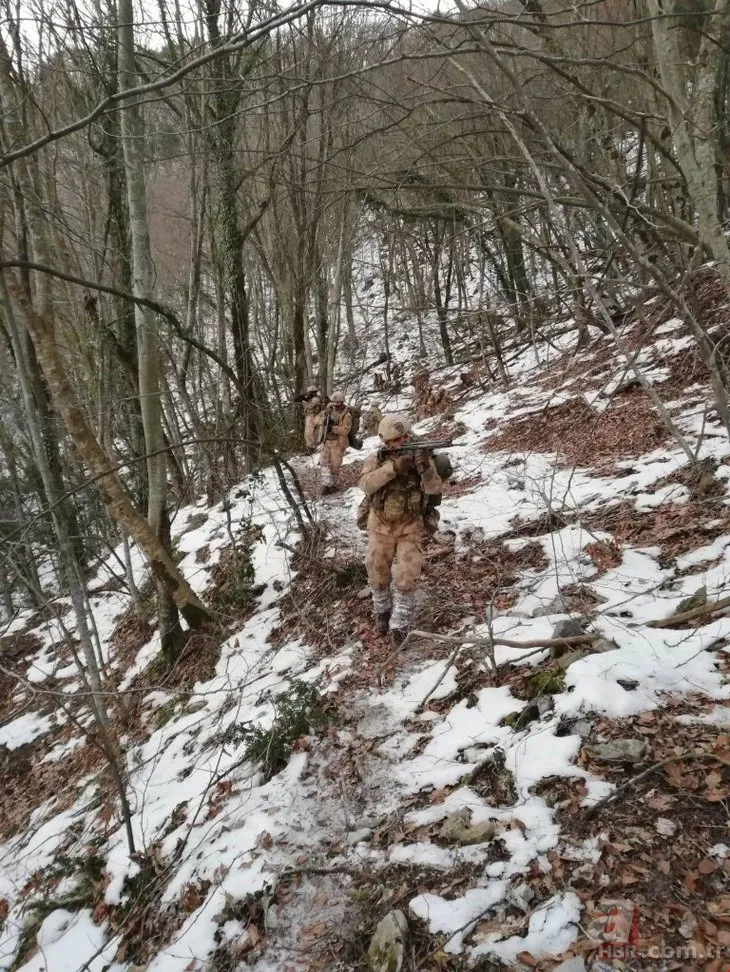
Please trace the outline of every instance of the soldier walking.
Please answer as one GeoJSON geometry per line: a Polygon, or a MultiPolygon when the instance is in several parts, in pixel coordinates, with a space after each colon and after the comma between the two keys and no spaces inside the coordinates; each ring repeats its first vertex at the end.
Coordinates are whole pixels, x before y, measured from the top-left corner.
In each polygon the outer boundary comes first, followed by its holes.
{"type": "Polygon", "coordinates": [[[421,540],[424,530],[424,514],[428,505],[428,497],[441,493],[443,484],[432,458],[426,450],[401,454],[389,451],[406,444],[411,438],[411,423],[405,416],[394,414],[384,416],[377,430],[384,446],[366,459],[358,485],[369,498],[367,572],[372,594],[376,630],[384,635],[390,629],[392,643],[397,646],[403,642],[411,625],[415,599],[415,590],[422,568],[421,540]],[[395,590],[391,597],[391,579],[395,590]]]}
{"type": "Polygon", "coordinates": [[[372,404],[366,400],[363,404],[362,426],[367,437],[373,436],[377,434],[380,423],[382,421],[383,415],[381,411],[376,404],[372,404]]]}
{"type": "Polygon", "coordinates": [[[346,407],[343,392],[335,391],[331,396],[329,405],[315,419],[319,431],[319,441],[322,445],[321,459],[323,492],[325,494],[334,492],[337,487],[339,475],[352,426],[352,416],[346,407]]]}
{"type": "Polygon", "coordinates": [[[302,398],[305,417],[304,432],[304,438],[306,447],[310,450],[315,450],[317,443],[317,416],[323,411],[324,405],[323,400],[315,386],[310,386],[302,398]]]}

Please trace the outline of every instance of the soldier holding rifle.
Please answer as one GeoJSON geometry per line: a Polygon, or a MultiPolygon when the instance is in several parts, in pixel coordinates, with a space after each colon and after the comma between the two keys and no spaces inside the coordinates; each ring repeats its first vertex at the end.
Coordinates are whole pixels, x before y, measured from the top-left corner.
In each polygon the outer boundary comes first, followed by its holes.
{"type": "Polygon", "coordinates": [[[422,569],[421,541],[424,531],[424,516],[429,510],[429,497],[438,497],[444,484],[431,454],[432,449],[449,446],[450,442],[418,442],[411,439],[411,423],[404,415],[385,415],[377,431],[384,445],[365,460],[359,482],[360,487],[369,499],[367,571],[372,594],[376,630],[384,634],[390,630],[392,643],[397,646],[403,642],[410,628],[414,607],[416,585],[422,569]],[[395,590],[391,597],[391,578],[395,590]]]}
{"type": "Polygon", "coordinates": [[[316,387],[312,385],[307,388],[306,392],[295,397],[294,401],[301,403],[305,414],[304,433],[305,446],[311,451],[315,450],[317,443],[317,416],[321,413],[328,402],[327,398],[322,396],[316,387]]]}
{"type": "Polygon", "coordinates": [[[336,489],[345,451],[348,446],[353,423],[352,414],[345,404],[343,392],[335,391],[331,396],[330,401],[326,408],[316,416],[315,423],[318,428],[319,440],[322,446],[321,459],[323,494],[333,493],[336,489]]]}

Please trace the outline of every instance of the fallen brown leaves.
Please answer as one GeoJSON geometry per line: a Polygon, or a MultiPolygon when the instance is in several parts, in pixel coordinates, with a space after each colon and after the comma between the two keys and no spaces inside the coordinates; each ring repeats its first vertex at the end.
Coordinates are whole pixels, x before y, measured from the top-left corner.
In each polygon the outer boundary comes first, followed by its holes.
{"type": "Polygon", "coordinates": [[[584,548],[585,552],[589,555],[597,570],[597,576],[600,576],[609,570],[618,567],[622,561],[622,554],[617,544],[613,541],[607,541],[603,540],[589,543],[584,548]]]}
{"type": "Polygon", "coordinates": [[[483,447],[485,451],[537,452],[557,452],[567,465],[591,466],[611,460],[640,456],[661,446],[667,440],[667,431],[657,414],[647,394],[640,388],[632,386],[615,396],[610,408],[598,413],[579,398],[506,423],[499,434],[489,439],[483,447]]]}
{"type": "Polygon", "coordinates": [[[638,511],[632,501],[626,501],[610,508],[584,515],[582,521],[588,528],[609,532],[614,536],[611,545],[624,544],[640,547],[660,547],[662,555],[661,565],[666,566],[677,556],[697,549],[730,530],[730,513],[727,507],[711,499],[678,504],[663,504],[651,510],[638,511]]]}
{"type": "MultiPolygon", "coordinates": [[[[663,707],[626,720],[598,720],[594,726],[602,738],[640,737],[647,746],[640,765],[593,763],[586,749],[581,750],[578,763],[597,776],[607,778],[620,787],[631,775],[670,758],[676,759],[626,789],[620,799],[601,808],[593,819],[580,804],[587,790],[583,780],[555,778],[545,780],[535,789],[554,805],[562,832],[560,847],[548,854],[552,867],[550,879],[557,889],[567,879],[584,904],[583,928],[600,912],[605,899],[628,899],[638,912],[640,949],[692,946],[700,961],[690,968],[705,969],[712,956],[730,940],[730,900],[727,895],[730,861],[711,854],[713,845],[730,842],[728,807],[730,803],[730,770],[718,760],[730,762],[730,736],[705,723],[677,723],[679,714],[699,714],[711,703],[702,697],[667,701],[663,707]],[[584,857],[577,864],[574,852],[589,837],[597,837],[601,857],[596,863],[584,857]],[[707,753],[707,761],[694,758],[696,753],[707,753]]],[[[570,952],[577,954],[595,950],[589,939],[581,941],[570,952]]],[[[691,967],[679,961],[678,970],[691,967]]],[[[546,961],[537,968],[553,968],[546,961]]]]}
{"type": "MultiPolygon", "coordinates": [[[[36,744],[27,744],[9,752],[7,760],[3,761],[0,750],[0,838],[6,840],[26,828],[35,809],[40,806],[53,794],[54,800],[53,813],[59,813],[73,805],[78,797],[77,780],[101,769],[105,760],[99,747],[83,745],[56,762],[42,762],[48,750],[48,741],[44,736],[36,744]]],[[[53,743],[61,743],[72,733],[69,728],[53,737],[53,743]]]]}

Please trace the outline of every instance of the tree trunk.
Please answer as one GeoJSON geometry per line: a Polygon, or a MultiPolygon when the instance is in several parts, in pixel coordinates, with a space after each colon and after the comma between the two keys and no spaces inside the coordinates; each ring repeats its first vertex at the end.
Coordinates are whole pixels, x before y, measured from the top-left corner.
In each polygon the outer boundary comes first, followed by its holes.
{"type": "MultiPolygon", "coordinates": [[[[688,81],[681,71],[681,59],[677,39],[677,25],[663,9],[658,0],[649,0],[652,30],[661,80],[667,96],[668,112],[679,165],[685,178],[690,198],[697,214],[700,239],[716,261],[718,271],[730,294],[730,249],[718,216],[716,168],[716,144],[713,136],[717,128],[715,112],[715,90],[719,45],[729,0],[715,0],[712,10],[708,13],[697,60],[697,74],[690,103],[687,96],[688,81]]],[[[678,6],[671,0],[663,0],[671,14],[678,6]]]]}
{"type": "Polygon", "coordinates": [[[110,516],[136,543],[147,559],[153,575],[165,585],[189,626],[198,627],[212,616],[187,583],[171,556],[143,516],[135,509],[116,472],[110,472],[110,462],[93,434],[67,375],[52,331],[28,302],[19,284],[10,276],[7,287],[11,297],[33,339],[38,357],[55,404],[80,455],[94,477],[98,478],[101,495],[110,516]]]}
{"type": "MultiPolygon", "coordinates": [[[[135,303],[135,315],[139,394],[145,443],[148,493],[148,523],[163,548],[169,550],[169,522],[167,508],[167,453],[162,421],[162,413],[159,350],[155,315],[149,307],[135,303]]],[[[121,135],[124,158],[132,249],[133,294],[138,298],[151,299],[153,294],[151,250],[149,237],[143,155],[144,135],[138,97],[124,98],[121,113],[121,135]]],[[[132,0],[119,0],[118,53],[119,90],[123,93],[136,85],[137,76],[134,42],[134,14],[132,0]]],[[[157,587],[158,616],[163,652],[170,663],[176,658],[182,645],[182,637],[176,605],[166,578],[158,578],[157,587]]]]}

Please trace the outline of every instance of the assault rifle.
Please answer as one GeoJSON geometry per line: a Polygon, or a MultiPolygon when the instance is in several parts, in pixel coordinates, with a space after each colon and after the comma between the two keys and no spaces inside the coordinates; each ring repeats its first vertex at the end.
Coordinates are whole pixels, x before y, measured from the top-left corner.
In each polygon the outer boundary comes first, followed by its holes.
{"type": "Polygon", "coordinates": [[[443,449],[457,447],[464,447],[466,443],[455,444],[450,440],[413,440],[399,446],[391,447],[385,445],[380,447],[378,454],[380,460],[389,455],[393,455],[415,453],[422,451],[432,452],[438,449],[443,449]]]}
{"type": "Polygon", "coordinates": [[[323,402],[325,405],[329,403],[329,397],[325,395],[323,397],[318,390],[312,392],[304,393],[294,396],[293,401],[302,403],[310,401],[316,397],[321,397],[323,402]]]}

